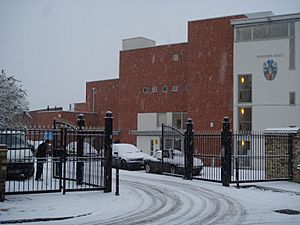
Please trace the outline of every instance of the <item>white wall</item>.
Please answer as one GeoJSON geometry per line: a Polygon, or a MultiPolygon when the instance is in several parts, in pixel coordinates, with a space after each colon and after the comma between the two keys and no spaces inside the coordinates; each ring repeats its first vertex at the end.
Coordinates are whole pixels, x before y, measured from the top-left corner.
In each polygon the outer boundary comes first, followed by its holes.
{"type": "MultiPolygon", "coordinates": [[[[157,127],[157,113],[138,113],[137,120],[137,124],[138,132],[141,131],[161,131],[161,126],[157,127]]],[[[160,148],[160,137],[158,136],[141,136],[137,135],[137,147],[145,152],[145,153],[150,154],[151,150],[151,141],[152,139],[154,143],[153,147],[153,151],[161,149],[160,148]]],[[[166,121],[168,124],[172,124],[172,112],[168,112],[166,113],[167,117],[167,121],[166,121]]]]}
{"type": "Polygon", "coordinates": [[[295,64],[296,70],[289,70],[289,39],[266,40],[260,41],[238,42],[234,43],[234,124],[236,130],[238,127],[238,106],[252,106],[252,131],[261,131],[270,127],[287,127],[291,125],[300,126],[300,22],[295,23],[296,40],[296,59],[295,64]],[[238,104],[238,74],[252,74],[252,103],[238,104]],[[263,72],[263,63],[269,59],[272,58],[278,65],[278,70],[277,75],[274,80],[270,81],[265,78],[263,72]],[[293,106],[289,105],[289,92],[292,91],[296,92],[296,105],[293,106]]]}
{"type": "Polygon", "coordinates": [[[137,136],[137,147],[145,153],[151,155],[151,140],[153,140],[154,144],[153,148],[153,152],[160,149],[160,139],[157,135],[157,137],[151,136],[137,136]]]}
{"type": "Polygon", "coordinates": [[[155,41],[152,40],[147,38],[141,37],[137,37],[135,38],[123,39],[122,42],[122,50],[127,50],[143,48],[156,46],[155,45],[155,41]]]}
{"type": "Polygon", "coordinates": [[[143,131],[156,130],[157,128],[157,114],[155,113],[138,113],[138,119],[137,123],[138,131],[143,131]]]}

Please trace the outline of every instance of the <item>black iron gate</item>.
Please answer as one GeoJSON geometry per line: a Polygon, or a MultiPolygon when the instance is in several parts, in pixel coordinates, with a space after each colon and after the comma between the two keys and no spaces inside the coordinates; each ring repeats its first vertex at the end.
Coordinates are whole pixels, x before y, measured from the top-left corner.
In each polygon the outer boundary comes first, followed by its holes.
{"type": "Polygon", "coordinates": [[[229,118],[225,117],[223,123],[223,129],[219,132],[193,132],[193,124],[190,118],[187,122],[187,127],[186,131],[181,131],[171,126],[162,124],[162,146],[161,167],[163,172],[182,175],[185,179],[197,179],[217,182],[221,182],[224,186],[228,186],[232,183],[252,182],[282,180],[289,180],[291,177],[292,136],[286,133],[248,132],[249,133],[237,132],[233,133],[230,128],[229,118]]]}
{"type": "Polygon", "coordinates": [[[112,126],[112,116],[110,112],[105,116],[106,125],[105,130],[90,130],[84,128],[84,117],[78,118],[78,128],[72,126],[63,122],[57,121],[54,122],[54,127],[50,129],[28,129],[16,131],[6,131],[5,136],[1,130],[2,143],[4,138],[6,138],[5,143],[15,143],[12,145],[8,146],[8,153],[7,166],[10,166],[12,173],[7,175],[5,190],[5,194],[31,193],[52,192],[82,191],[93,190],[103,190],[106,192],[111,192],[111,160],[112,126]],[[50,146],[48,146],[46,157],[35,157],[35,153],[38,145],[46,139],[50,140],[50,146]],[[37,169],[37,163],[42,164],[43,171],[41,179],[36,180],[35,172],[37,169]]]}
{"type": "Polygon", "coordinates": [[[237,132],[233,133],[230,129],[230,124],[229,119],[225,116],[223,123],[223,128],[221,132],[212,133],[204,132],[197,132],[194,136],[194,155],[201,159],[204,165],[203,169],[200,175],[192,177],[198,179],[219,182],[228,187],[230,183],[240,183],[281,180],[290,180],[291,175],[292,136],[286,133],[248,132],[237,132]]]}
{"type": "Polygon", "coordinates": [[[193,128],[192,122],[189,118],[186,124],[187,128],[185,132],[181,131],[176,128],[166,124],[162,124],[162,136],[161,147],[162,151],[161,160],[161,168],[162,172],[180,175],[187,179],[192,179],[193,173],[197,173],[197,171],[201,170],[202,165],[194,165],[193,154],[192,155],[193,149],[193,128]]]}

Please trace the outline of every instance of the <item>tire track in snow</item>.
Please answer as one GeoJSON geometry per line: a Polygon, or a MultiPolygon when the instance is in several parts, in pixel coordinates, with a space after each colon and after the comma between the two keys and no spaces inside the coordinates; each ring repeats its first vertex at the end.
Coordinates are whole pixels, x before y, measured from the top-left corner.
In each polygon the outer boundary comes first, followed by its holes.
{"type": "Polygon", "coordinates": [[[192,181],[185,181],[178,178],[173,180],[167,179],[163,176],[148,176],[140,177],[141,174],[131,173],[133,174],[123,174],[121,179],[122,185],[126,185],[137,193],[137,197],[142,199],[138,207],[134,207],[134,209],[125,215],[118,216],[105,220],[101,220],[94,223],[99,224],[153,224],[157,225],[174,224],[186,225],[193,224],[242,224],[245,218],[245,211],[239,203],[228,197],[220,194],[212,190],[204,188],[196,184],[192,181]]]}

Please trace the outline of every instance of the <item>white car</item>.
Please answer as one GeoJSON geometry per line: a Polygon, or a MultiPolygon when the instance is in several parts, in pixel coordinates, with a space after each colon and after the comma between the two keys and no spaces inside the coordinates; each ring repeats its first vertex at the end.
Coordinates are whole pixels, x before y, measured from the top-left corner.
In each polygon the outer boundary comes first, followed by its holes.
{"type": "Polygon", "coordinates": [[[34,172],[33,148],[33,146],[30,146],[27,141],[26,136],[24,131],[10,131],[6,130],[4,131],[0,131],[0,144],[5,144],[8,150],[7,153],[7,162],[6,179],[8,180],[25,179],[33,176],[34,172]]]}
{"type": "MultiPolygon", "coordinates": [[[[96,149],[91,145],[87,142],[83,142],[83,156],[97,156],[98,153],[96,149]]],[[[68,156],[76,156],[77,152],[77,142],[75,141],[76,142],[72,142],[67,145],[67,148],[66,146],[68,156]]]]}
{"type": "Polygon", "coordinates": [[[119,159],[120,167],[120,168],[125,169],[135,169],[144,168],[144,159],[149,158],[151,157],[149,155],[144,153],[135,146],[131,144],[126,144],[120,143],[122,144],[113,144],[112,149],[112,158],[113,156],[112,162],[112,166],[116,166],[116,160],[119,159]]]}

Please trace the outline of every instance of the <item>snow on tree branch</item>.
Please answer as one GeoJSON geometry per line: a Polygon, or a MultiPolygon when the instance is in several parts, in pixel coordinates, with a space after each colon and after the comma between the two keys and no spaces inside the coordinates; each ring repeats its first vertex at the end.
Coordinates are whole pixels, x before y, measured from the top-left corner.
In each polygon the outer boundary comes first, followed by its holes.
{"type": "Polygon", "coordinates": [[[22,85],[18,85],[19,81],[13,76],[6,76],[6,75],[3,69],[0,75],[0,128],[15,128],[21,126],[21,118],[28,109],[29,102],[26,99],[27,95],[25,90],[22,89],[22,85]]]}

